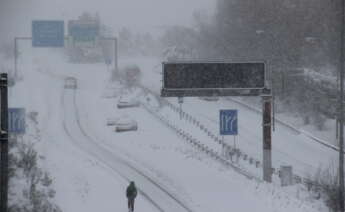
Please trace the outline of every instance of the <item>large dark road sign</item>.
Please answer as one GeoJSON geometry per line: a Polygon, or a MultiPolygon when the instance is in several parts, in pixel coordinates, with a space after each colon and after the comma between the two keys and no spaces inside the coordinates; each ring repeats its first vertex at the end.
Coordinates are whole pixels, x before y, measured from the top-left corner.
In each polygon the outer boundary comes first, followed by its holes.
{"type": "Polygon", "coordinates": [[[32,46],[35,47],[63,47],[64,45],[64,21],[52,21],[48,20],[50,21],[32,21],[32,46]]]}
{"type": "Polygon", "coordinates": [[[265,87],[265,64],[261,62],[239,63],[230,63],[210,62],[206,63],[198,62],[184,62],[180,63],[174,62],[169,63],[163,63],[163,81],[162,96],[207,96],[216,95],[220,96],[243,95],[259,95],[265,87]]]}

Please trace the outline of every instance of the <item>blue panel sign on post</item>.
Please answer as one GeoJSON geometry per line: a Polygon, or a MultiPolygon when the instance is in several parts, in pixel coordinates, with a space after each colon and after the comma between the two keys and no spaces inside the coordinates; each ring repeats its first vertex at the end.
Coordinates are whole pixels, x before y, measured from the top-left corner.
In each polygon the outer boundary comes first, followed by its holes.
{"type": "Polygon", "coordinates": [[[25,109],[23,108],[9,108],[8,111],[8,120],[9,122],[8,129],[10,133],[19,134],[25,134],[25,109]]]}
{"type": "Polygon", "coordinates": [[[220,134],[223,135],[237,135],[238,133],[238,122],[237,124],[238,119],[237,110],[220,110],[220,134]]]}
{"type": "Polygon", "coordinates": [[[32,21],[32,46],[35,47],[63,47],[64,45],[64,21],[32,21]]]}

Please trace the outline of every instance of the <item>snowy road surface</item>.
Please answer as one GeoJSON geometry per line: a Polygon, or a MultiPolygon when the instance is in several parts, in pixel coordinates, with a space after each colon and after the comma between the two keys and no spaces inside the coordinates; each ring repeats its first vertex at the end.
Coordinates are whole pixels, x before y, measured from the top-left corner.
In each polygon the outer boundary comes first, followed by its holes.
{"type": "Polygon", "coordinates": [[[174,212],[192,212],[192,210],[176,196],[172,194],[159,184],[153,179],[138,168],[131,164],[126,160],[119,157],[120,153],[113,150],[113,152],[108,147],[104,146],[103,147],[99,141],[93,139],[84,129],[81,124],[75,96],[77,91],[73,89],[65,89],[63,97],[64,120],[63,123],[65,131],[70,137],[74,144],[116,171],[123,177],[129,181],[135,181],[141,194],[155,206],[159,211],[174,212]]]}
{"type": "MultiPolygon", "coordinates": [[[[82,211],[86,212],[103,211],[126,211],[126,201],[124,193],[127,182],[126,178],[134,178],[142,192],[136,203],[136,207],[140,212],[165,211],[226,212],[230,210],[239,211],[279,211],[283,212],[300,211],[326,211],[323,203],[312,198],[306,190],[299,185],[287,188],[256,182],[240,175],[214,161],[192,147],[142,108],[135,108],[120,110],[115,107],[119,97],[104,98],[104,93],[115,88],[117,84],[109,84],[109,74],[106,70],[106,66],[101,64],[70,64],[57,52],[27,48],[22,47],[23,60],[19,61],[19,72],[23,79],[10,91],[13,93],[10,106],[24,107],[29,111],[39,111],[38,119],[42,143],[35,144],[43,159],[40,163],[52,174],[54,180],[53,184],[57,192],[55,200],[65,212],[82,211]],[[113,128],[106,126],[106,119],[125,115],[132,116],[138,123],[139,128],[137,132],[115,133],[113,128]],[[62,88],[64,76],[72,76],[78,78],[78,88],[76,92],[62,88]]],[[[141,60],[130,59],[140,65],[147,65],[148,69],[142,69],[152,81],[152,86],[160,83],[155,81],[157,73],[152,73],[156,60],[139,59],[141,60]]],[[[174,121],[178,122],[178,117],[173,117],[174,121]]],[[[196,100],[194,104],[200,106],[196,100]]],[[[207,110],[207,104],[203,111],[207,110]]]]}

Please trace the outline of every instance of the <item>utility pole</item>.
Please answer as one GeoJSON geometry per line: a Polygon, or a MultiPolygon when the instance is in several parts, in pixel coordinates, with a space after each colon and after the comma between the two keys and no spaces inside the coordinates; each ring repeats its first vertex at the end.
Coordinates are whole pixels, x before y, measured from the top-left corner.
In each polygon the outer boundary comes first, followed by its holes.
{"type": "Polygon", "coordinates": [[[344,102],[344,95],[343,91],[344,87],[344,35],[345,35],[344,31],[345,17],[344,12],[345,0],[342,0],[341,3],[341,28],[340,49],[340,55],[339,68],[340,84],[339,113],[339,123],[340,127],[339,132],[339,202],[339,208],[341,212],[344,212],[344,155],[343,157],[344,149],[344,116],[344,108],[343,110],[344,102]]]}
{"type": "Polygon", "coordinates": [[[1,100],[0,105],[1,120],[0,127],[0,212],[7,212],[8,194],[8,105],[7,82],[7,74],[3,72],[0,76],[0,95],[1,100]]]}

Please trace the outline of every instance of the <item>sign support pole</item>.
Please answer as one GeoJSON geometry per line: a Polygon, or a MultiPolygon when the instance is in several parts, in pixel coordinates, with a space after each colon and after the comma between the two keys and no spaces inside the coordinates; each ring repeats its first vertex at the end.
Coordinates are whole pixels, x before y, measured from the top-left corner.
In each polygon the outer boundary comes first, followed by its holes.
{"type": "Polygon", "coordinates": [[[118,73],[118,41],[116,37],[114,39],[114,49],[115,47],[114,52],[114,58],[115,56],[114,60],[115,72],[118,73]]]}
{"type": "Polygon", "coordinates": [[[225,143],[224,136],[222,136],[222,155],[225,156],[226,156],[225,143]]]}
{"type": "Polygon", "coordinates": [[[14,40],[14,65],[15,63],[14,72],[14,76],[13,76],[15,80],[17,77],[17,37],[15,37],[14,40]]]}
{"type": "Polygon", "coordinates": [[[236,135],[233,136],[234,140],[234,148],[236,149],[237,148],[236,145],[236,135]]]}
{"type": "Polygon", "coordinates": [[[18,41],[21,40],[32,40],[32,37],[15,37],[14,40],[14,75],[14,79],[17,79],[18,77],[18,72],[17,68],[18,64],[18,41]]]}
{"type": "Polygon", "coordinates": [[[111,73],[111,80],[114,81],[115,79],[116,74],[118,74],[118,39],[115,37],[104,37],[106,38],[102,38],[102,40],[112,40],[114,43],[114,69],[111,73]]]}
{"type": "Polygon", "coordinates": [[[8,105],[7,82],[7,75],[8,74],[4,73],[0,75],[0,95],[1,101],[0,105],[1,105],[0,111],[1,115],[0,132],[0,212],[7,212],[8,194],[8,105]]]}
{"type": "Polygon", "coordinates": [[[344,146],[344,49],[344,39],[345,31],[344,27],[345,19],[345,0],[341,0],[341,18],[340,49],[339,67],[340,87],[340,93],[338,101],[339,101],[339,111],[338,115],[339,123],[339,189],[338,193],[339,203],[339,208],[341,212],[343,212],[345,208],[344,201],[344,146]]]}
{"type": "Polygon", "coordinates": [[[262,96],[263,104],[263,177],[264,181],[268,182],[272,182],[272,154],[271,150],[272,146],[271,142],[272,136],[271,137],[272,129],[272,119],[271,115],[272,111],[272,98],[271,94],[266,96],[262,96]]]}
{"type": "Polygon", "coordinates": [[[180,120],[182,120],[182,109],[183,97],[178,97],[178,101],[180,108],[180,112],[179,110],[180,114],[179,112],[180,116],[180,120]]]}

